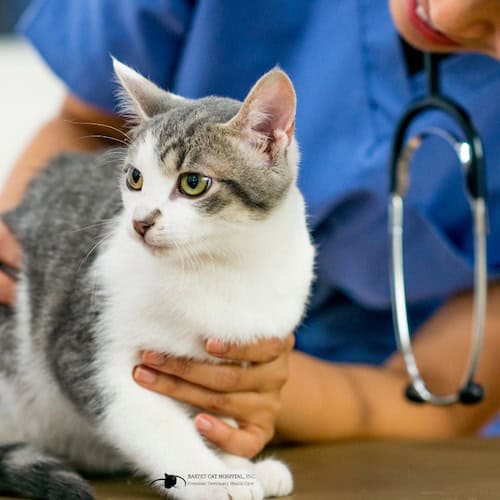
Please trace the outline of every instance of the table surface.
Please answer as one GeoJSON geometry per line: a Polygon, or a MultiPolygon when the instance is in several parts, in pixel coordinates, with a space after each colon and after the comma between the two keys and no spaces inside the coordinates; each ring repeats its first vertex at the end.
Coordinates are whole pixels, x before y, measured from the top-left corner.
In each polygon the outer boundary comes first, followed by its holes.
{"type": "MultiPolygon", "coordinates": [[[[352,442],[318,445],[274,448],[269,452],[286,461],[292,469],[295,480],[295,493],[282,500],[411,500],[415,499],[434,500],[500,500],[500,439],[461,439],[429,443],[417,442],[352,442]]],[[[97,500],[145,500],[159,498],[153,491],[142,485],[140,480],[123,477],[110,480],[92,481],[97,500]]]]}

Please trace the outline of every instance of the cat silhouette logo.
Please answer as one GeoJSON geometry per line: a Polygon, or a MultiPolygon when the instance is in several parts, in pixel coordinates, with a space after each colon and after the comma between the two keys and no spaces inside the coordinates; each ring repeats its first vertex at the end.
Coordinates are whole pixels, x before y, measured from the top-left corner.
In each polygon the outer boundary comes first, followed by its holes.
{"type": "MultiPolygon", "coordinates": [[[[184,483],[184,487],[185,486],[187,485],[186,480],[182,477],[178,475],[173,475],[165,473],[164,478],[160,478],[152,481],[150,484],[150,486],[157,482],[161,481],[164,483],[164,487],[165,489],[169,489],[175,487],[180,487],[177,483],[177,479],[181,479],[184,483]]],[[[180,486],[182,487],[182,483],[180,486]]]]}

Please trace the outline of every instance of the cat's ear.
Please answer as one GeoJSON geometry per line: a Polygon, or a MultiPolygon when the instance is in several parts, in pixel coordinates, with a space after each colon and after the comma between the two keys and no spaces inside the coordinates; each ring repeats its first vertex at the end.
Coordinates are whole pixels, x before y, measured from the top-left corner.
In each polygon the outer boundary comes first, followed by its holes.
{"type": "Polygon", "coordinates": [[[227,126],[239,131],[247,141],[261,150],[272,154],[284,149],[291,143],[294,132],[296,104],[296,97],[293,85],[286,73],[279,69],[275,68],[261,77],[250,91],[237,115],[228,122],[227,126]]]}
{"type": "Polygon", "coordinates": [[[124,104],[124,108],[125,113],[142,121],[146,120],[156,115],[167,111],[171,108],[180,104],[185,99],[181,97],[166,91],[160,88],[152,82],[116,59],[112,58],[115,73],[123,89],[124,104]]]}

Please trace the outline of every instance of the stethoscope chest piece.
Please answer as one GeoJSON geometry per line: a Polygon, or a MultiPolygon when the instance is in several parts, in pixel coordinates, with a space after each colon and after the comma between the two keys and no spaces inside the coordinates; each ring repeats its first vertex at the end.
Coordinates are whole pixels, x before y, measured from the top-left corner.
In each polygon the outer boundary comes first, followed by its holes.
{"type": "Polygon", "coordinates": [[[416,403],[430,403],[436,405],[447,405],[459,402],[463,404],[472,404],[480,402],[484,396],[483,388],[473,380],[480,357],[483,340],[487,298],[487,282],[485,176],[482,144],[474,125],[465,111],[456,103],[440,95],[438,85],[438,71],[437,60],[430,54],[425,54],[425,64],[429,90],[428,95],[412,103],[399,122],[394,135],[390,168],[390,190],[389,213],[390,222],[391,292],[393,318],[397,341],[411,381],[405,393],[407,399],[416,403]],[[433,394],[427,387],[420,373],[412,348],[408,320],[404,270],[403,241],[404,229],[403,225],[404,199],[409,183],[409,172],[411,161],[416,151],[425,139],[432,136],[440,138],[450,145],[455,152],[464,174],[467,194],[470,202],[474,226],[474,300],[472,345],[470,359],[461,388],[455,393],[444,395],[433,394]],[[451,118],[457,125],[464,136],[463,141],[451,133],[439,128],[427,128],[406,140],[408,132],[415,119],[424,113],[435,110],[443,113],[451,118]]]}

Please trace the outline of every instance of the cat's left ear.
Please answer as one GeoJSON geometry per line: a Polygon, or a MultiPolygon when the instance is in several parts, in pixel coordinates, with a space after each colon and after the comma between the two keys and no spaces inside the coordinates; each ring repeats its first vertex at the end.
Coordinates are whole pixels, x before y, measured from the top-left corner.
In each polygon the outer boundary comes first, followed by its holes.
{"type": "Polygon", "coordinates": [[[261,77],[250,91],[237,115],[228,122],[227,126],[240,132],[246,140],[259,149],[268,153],[273,154],[288,147],[292,140],[295,126],[296,96],[292,82],[285,72],[279,69],[273,69],[261,77]]]}
{"type": "Polygon", "coordinates": [[[185,99],[162,89],[149,80],[116,59],[112,58],[115,73],[124,91],[125,103],[125,113],[137,118],[141,121],[146,120],[154,116],[167,111],[173,107],[180,105],[185,99]]]}

